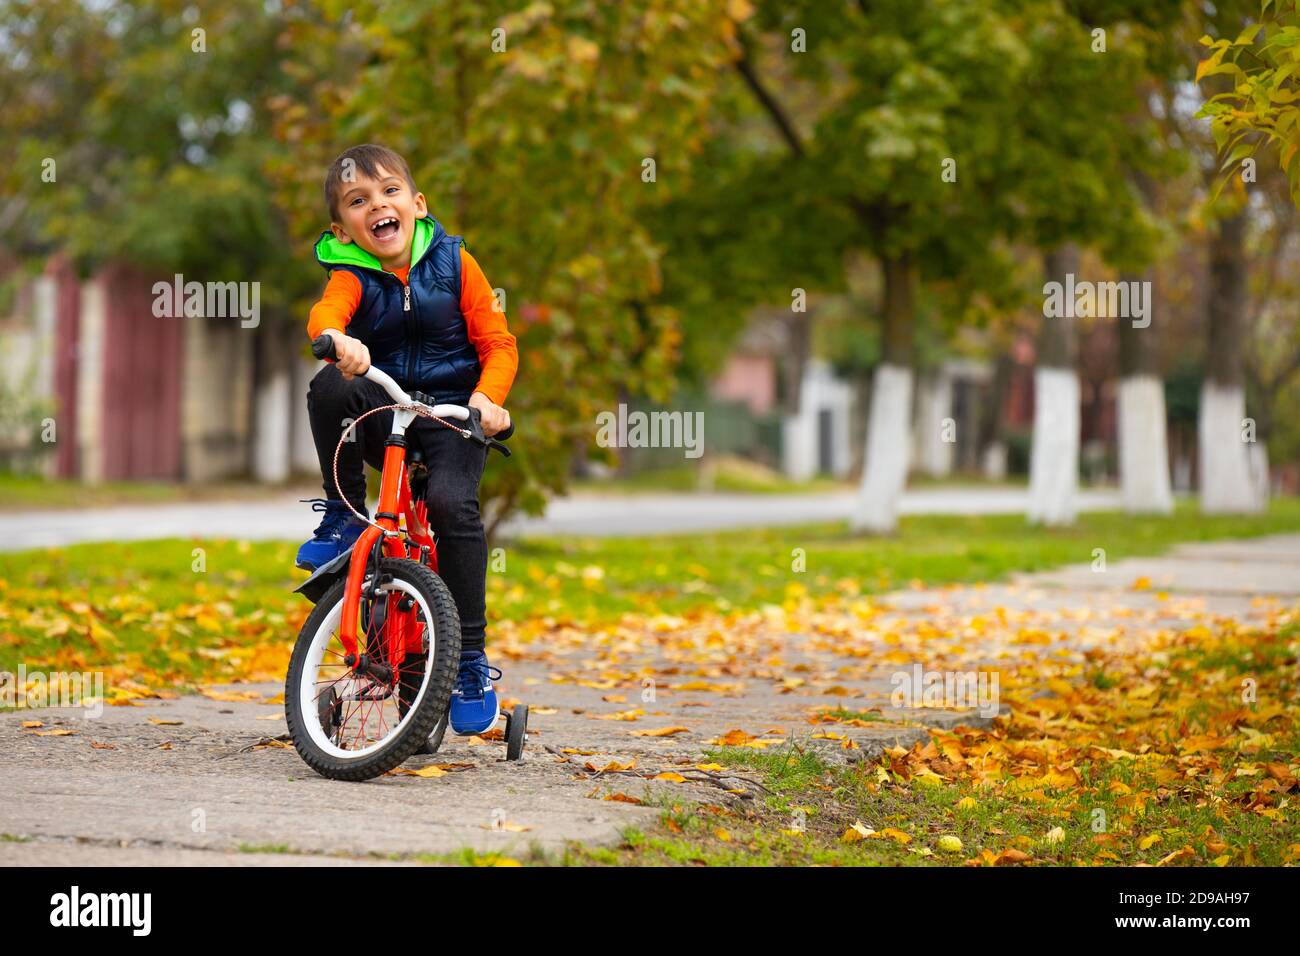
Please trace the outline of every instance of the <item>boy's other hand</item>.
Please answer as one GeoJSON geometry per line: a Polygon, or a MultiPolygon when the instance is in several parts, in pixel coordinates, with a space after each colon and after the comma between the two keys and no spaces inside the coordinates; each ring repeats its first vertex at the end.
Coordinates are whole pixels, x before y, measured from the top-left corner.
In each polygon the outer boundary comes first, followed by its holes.
{"type": "Polygon", "coordinates": [[[511,422],[510,416],[507,410],[491,401],[483,392],[474,392],[468,403],[469,407],[476,408],[480,411],[480,420],[483,431],[486,436],[490,437],[504,430],[510,426],[511,422]]]}
{"type": "Polygon", "coordinates": [[[367,346],[359,340],[334,329],[328,329],[324,331],[334,339],[337,357],[335,363],[345,379],[350,380],[356,375],[363,374],[370,368],[371,360],[367,346]]]}

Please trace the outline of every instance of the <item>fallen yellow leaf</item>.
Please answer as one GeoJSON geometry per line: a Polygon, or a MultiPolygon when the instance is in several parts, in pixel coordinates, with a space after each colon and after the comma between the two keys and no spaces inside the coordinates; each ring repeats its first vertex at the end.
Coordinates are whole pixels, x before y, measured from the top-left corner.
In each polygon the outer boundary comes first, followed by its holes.
{"type": "Polygon", "coordinates": [[[855,823],[846,829],[841,838],[841,842],[848,843],[854,843],[871,836],[876,832],[873,829],[866,826],[860,821],[855,821],[855,823]]]}
{"type": "Polygon", "coordinates": [[[632,735],[643,737],[665,737],[672,736],[683,733],[690,733],[689,729],[685,727],[675,726],[649,730],[632,731],[632,735]]]}
{"type": "Polygon", "coordinates": [[[430,765],[417,770],[413,770],[402,768],[398,768],[396,772],[405,775],[411,775],[423,778],[434,778],[447,775],[446,771],[435,765],[430,765]]]}
{"type": "Polygon", "coordinates": [[[606,801],[622,802],[637,805],[643,805],[643,800],[623,793],[610,793],[601,798],[606,801]]]}

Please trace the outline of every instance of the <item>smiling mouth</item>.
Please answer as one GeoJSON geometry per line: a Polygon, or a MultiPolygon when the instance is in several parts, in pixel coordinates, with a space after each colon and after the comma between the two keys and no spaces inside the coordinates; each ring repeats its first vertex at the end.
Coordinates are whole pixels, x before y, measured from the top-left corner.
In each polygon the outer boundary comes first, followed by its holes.
{"type": "Polygon", "coordinates": [[[378,221],[371,226],[370,230],[375,238],[382,241],[386,241],[395,237],[400,230],[400,224],[398,219],[394,217],[388,217],[378,221]]]}

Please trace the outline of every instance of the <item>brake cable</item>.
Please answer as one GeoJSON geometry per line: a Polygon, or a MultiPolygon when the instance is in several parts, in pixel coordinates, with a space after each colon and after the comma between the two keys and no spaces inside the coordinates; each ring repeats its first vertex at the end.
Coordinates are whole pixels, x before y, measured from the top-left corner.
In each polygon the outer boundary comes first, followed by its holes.
{"type": "Polygon", "coordinates": [[[464,438],[472,438],[473,432],[469,429],[455,425],[432,413],[427,406],[419,403],[395,403],[370,409],[354,419],[344,430],[336,447],[332,464],[332,472],[336,490],[340,495],[344,503],[354,516],[366,524],[377,528],[384,536],[400,536],[400,531],[389,531],[356,510],[342,493],[338,473],[338,463],[343,444],[347,441],[349,433],[354,432],[359,422],[376,413],[391,410],[409,410],[415,412],[418,417],[429,418],[458,433],[464,438]]]}

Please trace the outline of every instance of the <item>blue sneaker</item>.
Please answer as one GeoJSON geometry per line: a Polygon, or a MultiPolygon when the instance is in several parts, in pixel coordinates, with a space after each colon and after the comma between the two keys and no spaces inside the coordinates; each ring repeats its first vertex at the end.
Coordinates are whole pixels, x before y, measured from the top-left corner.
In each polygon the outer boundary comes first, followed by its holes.
{"type": "MultiPolygon", "coordinates": [[[[350,549],[366,526],[354,516],[343,501],[320,499],[300,499],[312,502],[312,511],[325,513],[312,538],[301,546],[296,556],[296,566],[312,572],[350,549]]],[[[368,517],[368,511],[363,508],[361,512],[368,517]]]]}
{"type": "Polygon", "coordinates": [[[484,651],[462,651],[456,684],[452,692],[450,707],[450,724],[456,734],[464,736],[476,735],[485,732],[494,726],[499,716],[499,703],[492,681],[501,678],[501,672],[489,664],[484,651]]]}

